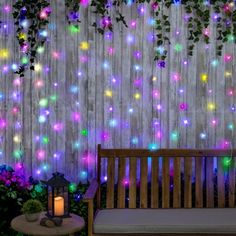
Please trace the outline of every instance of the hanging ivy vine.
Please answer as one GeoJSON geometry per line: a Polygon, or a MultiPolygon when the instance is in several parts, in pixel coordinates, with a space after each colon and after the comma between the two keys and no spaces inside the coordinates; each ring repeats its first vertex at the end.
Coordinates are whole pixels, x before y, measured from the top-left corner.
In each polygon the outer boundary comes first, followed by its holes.
{"type": "Polygon", "coordinates": [[[13,7],[14,8],[13,15],[15,22],[17,39],[19,43],[22,55],[21,59],[21,63],[18,69],[15,73],[23,77],[25,72],[27,68],[34,70],[34,65],[37,54],[37,50],[45,44],[46,40],[47,32],[45,31],[46,27],[49,22],[49,18],[51,11],[48,1],[44,0],[33,1],[31,0],[17,0],[13,7]]]}
{"type": "MultiPolygon", "coordinates": [[[[232,42],[236,43],[235,34],[236,36],[236,12],[234,2],[225,0],[220,1],[216,0],[135,0],[65,0],[66,10],[66,17],[69,24],[73,31],[79,32],[79,25],[83,19],[79,15],[81,7],[90,7],[92,12],[97,15],[97,20],[91,24],[99,34],[103,34],[108,30],[113,32],[113,22],[121,23],[128,27],[125,18],[121,12],[121,7],[133,3],[142,4],[146,3],[150,4],[155,20],[156,42],[156,47],[154,60],[158,61],[160,67],[165,67],[165,60],[167,56],[168,46],[171,42],[170,38],[171,28],[169,20],[170,7],[174,4],[183,6],[186,14],[183,20],[185,21],[188,30],[188,34],[187,38],[188,42],[187,49],[189,57],[193,55],[195,45],[199,42],[204,42],[208,44],[212,41],[216,41],[216,55],[221,56],[224,42],[232,42]],[[212,22],[216,29],[216,38],[209,29],[212,22]]],[[[29,59],[29,63],[24,57],[17,73],[23,76],[25,70],[29,67],[33,70],[37,52],[37,48],[44,45],[46,38],[41,32],[46,28],[51,11],[48,0],[40,0],[36,1],[26,0],[17,0],[14,6],[14,10],[13,14],[17,28],[17,38],[21,48],[22,53],[26,55],[29,59]],[[25,26],[26,19],[28,26],[25,26]]]]}

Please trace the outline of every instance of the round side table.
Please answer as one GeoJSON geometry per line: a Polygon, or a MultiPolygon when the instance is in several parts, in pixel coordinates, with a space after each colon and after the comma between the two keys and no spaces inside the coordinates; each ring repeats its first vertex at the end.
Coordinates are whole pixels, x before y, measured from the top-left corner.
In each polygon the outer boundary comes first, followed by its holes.
{"type": "Polygon", "coordinates": [[[69,218],[63,218],[63,222],[61,226],[58,227],[48,228],[40,225],[40,219],[44,217],[46,212],[42,212],[39,220],[34,222],[29,222],[26,220],[24,215],[21,215],[14,218],[11,222],[11,227],[18,232],[23,233],[28,235],[39,236],[53,236],[68,235],[72,236],[75,234],[74,233],[78,232],[84,227],[85,223],[83,218],[79,216],[74,214],[69,214],[72,216],[69,218]]]}

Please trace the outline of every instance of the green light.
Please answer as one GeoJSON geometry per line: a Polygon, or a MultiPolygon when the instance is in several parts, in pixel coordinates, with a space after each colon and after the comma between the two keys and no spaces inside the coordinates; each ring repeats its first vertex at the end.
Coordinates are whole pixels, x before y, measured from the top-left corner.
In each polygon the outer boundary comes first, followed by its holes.
{"type": "Polygon", "coordinates": [[[48,144],[49,142],[49,137],[47,136],[43,136],[42,139],[42,143],[44,144],[48,144]]]}
{"type": "Polygon", "coordinates": [[[80,32],[80,27],[76,25],[70,25],[69,28],[69,30],[72,35],[80,32]]]}
{"type": "Polygon", "coordinates": [[[37,48],[37,53],[42,54],[45,50],[45,48],[41,46],[37,48]]]}
{"type": "Polygon", "coordinates": [[[86,129],[82,129],[80,133],[81,133],[82,136],[87,136],[88,134],[88,130],[86,129]]]}
{"type": "Polygon", "coordinates": [[[174,143],[175,142],[178,140],[178,135],[177,131],[173,131],[171,134],[171,139],[174,143]]]}
{"type": "Polygon", "coordinates": [[[77,187],[75,183],[71,183],[69,186],[69,191],[70,193],[74,193],[77,189],[77,187]]]}
{"type": "Polygon", "coordinates": [[[57,95],[52,95],[51,94],[50,99],[52,102],[56,102],[57,100],[57,95]]]}
{"type": "Polygon", "coordinates": [[[225,167],[229,167],[231,164],[232,158],[228,157],[224,157],[223,160],[223,166],[225,167]]]}
{"type": "Polygon", "coordinates": [[[42,99],[40,99],[39,104],[39,106],[43,107],[47,107],[48,105],[48,99],[44,98],[42,99]]]}
{"type": "Polygon", "coordinates": [[[235,35],[230,34],[228,35],[227,36],[227,41],[230,42],[234,42],[235,37],[233,36],[235,35]]]}
{"type": "Polygon", "coordinates": [[[177,52],[178,52],[182,51],[183,47],[181,44],[178,43],[174,45],[176,46],[174,47],[176,51],[177,52]]]}
{"type": "Polygon", "coordinates": [[[36,192],[38,193],[42,193],[43,189],[41,185],[39,184],[38,184],[34,187],[36,192]]]}
{"type": "Polygon", "coordinates": [[[23,64],[28,64],[29,61],[27,57],[23,56],[25,57],[22,57],[21,62],[23,64]]]}
{"type": "Polygon", "coordinates": [[[19,159],[20,159],[23,154],[23,151],[18,149],[16,150],[14,150],[13,154],[14,158],[19,159]]]}

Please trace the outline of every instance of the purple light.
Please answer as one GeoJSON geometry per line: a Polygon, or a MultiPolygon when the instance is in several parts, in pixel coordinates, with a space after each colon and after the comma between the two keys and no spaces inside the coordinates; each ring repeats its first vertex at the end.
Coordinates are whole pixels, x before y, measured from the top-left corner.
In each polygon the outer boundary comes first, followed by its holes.
{"type": "Polygon", "coordinates": [[[104,17],[100,20],[100,23],[101,27],[106,28],[108,28],[112,26],[111,18],[106,16],[104,17]]]}
{"type": "Polygon", "coordinates": [[[140,79],[135,79],[134,82],[134,86],[136,87],[140,87],[142,84],[142,80],[140,79]]]}
{"type": "Polygon", "coordinates": [[[140,59],[142,54],[141,53],[140,51],[136,51],[135,53],[134,51],[134,56],[136,59],[140,59]]]}
{"type": "Polygon", "coordinates": [[[104,39],[111,40],[112,40],[113,36],[113,33],[109,31],[107,32],[106,32],[104,36],[106,38],[104,39]]]}
{"type": "Polygon", "coordinates": [[[156,109],[160,111],[162,108],[161,104],[159,104],[156,106],[158,108],[156,109]]]}
{"type": "Polygon", "coordinates": [[[112,112],[113,111],[113,107],[109,107],[109,111],[112,112]]]}
{"type": "Polygon", "coordinates": [[[190,122],[186,119],[184,119],[183,123],[185,124],[183,125],[188,125],[189,123],[190,122]]]}

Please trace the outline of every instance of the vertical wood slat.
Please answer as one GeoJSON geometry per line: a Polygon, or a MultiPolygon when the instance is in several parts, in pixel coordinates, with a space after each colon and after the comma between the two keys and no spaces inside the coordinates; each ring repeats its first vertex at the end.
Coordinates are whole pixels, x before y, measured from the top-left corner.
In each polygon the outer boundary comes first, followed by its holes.
{"type": "Polygon", "coordinates": [[[191,208],[192,206],[192,183],[191,179],[192,173],[192,159],[191,157],[187,157],[185,158],[184,159],[184,207],[187,208],[191,208]]]}
{"type": "Polygon", "coordinates": [[[125,186],[124,182],[125,174],[125,170],[126,158],[119,158],[118,161],[118,189],[117,204],[117,208],[125,208],[125,186]]]}
{"type": "Polygon", "coordinates": [[[180,208],[181,206],[181,167],[181,158],[179,157],[175,157],[174,160],[174,181],[173,198],[173,207],[176,208],[180,208]]]}
{"type": "Polygon", "coordinates": [[[211,157],[206,157],[206,206],[210,208],[214,207],[214,182],[213,165],[213,158],[211,157]]]}
{"type": "Polygon", "coordinates": [[[136,157],[131,157],[129,161],[129,192],[129,208],[136,208],[136,180],[137,166],[137,162],[136,157]]]}
{"type": "Polygon", "coordinates": [[[235,159],[233,156],[230,163],[229,172],[229,207],[230,207],[234,208],[235,206],[235,193],[236,195],[235,188],[235,159]]]}
{"type": "Polygon", "coordinates": [[[148,177],[147,179],[148,169],[148,164],[147,159],[146,157],[142,157],[140,163],[140,181],[140,208],[147,208],[147,191],[148,191],[147,187],[148,177]]]}
{"type": "Polygon", "coordinates": [[[225,205],[225,185],[224,178],[223,161],[223,157],[218,157],[217,160],[217,185],[218,201],[218,206],[219,208],[223,208],[225,205]]]}
{"type": "Polygon", "coordinates": [[[107,189],[106,204],[106,208],[114,208],[114,191],[115,173],[115,158],[108,158],[107,169],[107,189]]]}
{"type": "Polygon", "coordinates": [[[158,208],[159,198],[159,181],[158,183],[159,169],[158,162],[159,158],[155,157],[153,159],[152,157],[152,162],[151,179],[151,208],[158,208]]]}
{"type": "Polygon", "coordinates": [[[163,160],[162,163],[162,208],[169,208],[170,204],[170,193],[169,189],[170,185],[169,168],[169,157],[165,157],[161,159],[163,160]]]}
{"type": "Polygon", "coordinates": [[[195,160],[195,174],[196,178],[195,183],[195,207],[198,208],[202,208],[203,206],[203,166],[202,162],[203,158],[201,157],[196,157],[195,160]]]}

